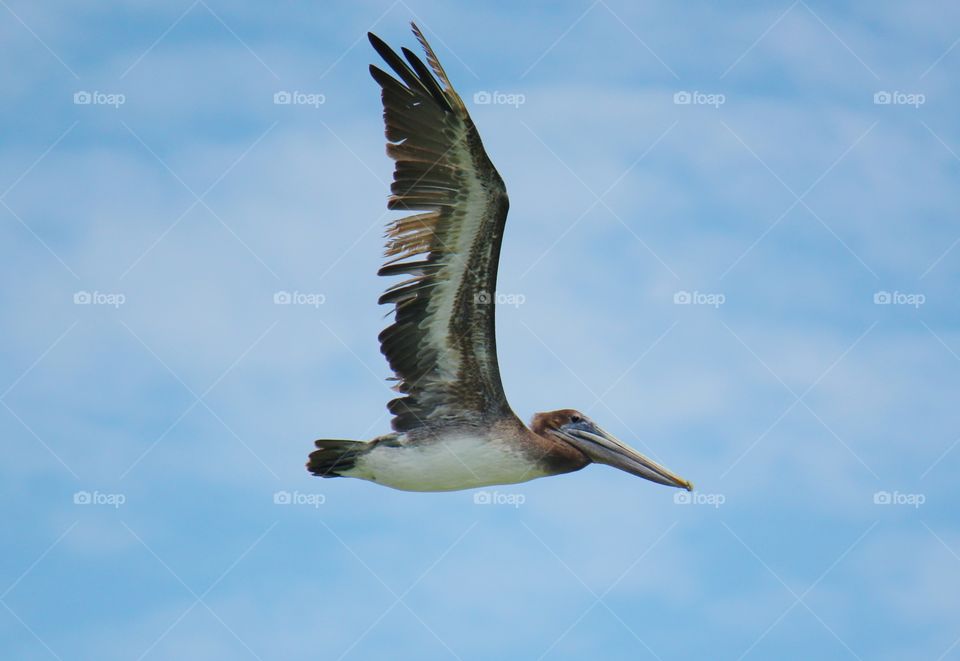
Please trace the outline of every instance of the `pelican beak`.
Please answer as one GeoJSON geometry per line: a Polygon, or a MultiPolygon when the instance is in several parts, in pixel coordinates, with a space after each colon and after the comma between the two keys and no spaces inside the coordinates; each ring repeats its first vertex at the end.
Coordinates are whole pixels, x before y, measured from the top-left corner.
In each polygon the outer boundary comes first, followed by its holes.
{"type": "Polygon", "coordinates": [[[661,465],[638,452],[596,425],[591,423],[578,428],[568,428],[564,430],[564,437],[594,462],[608,465],[657,483],[693,491],[693,485],[661,465]]]}

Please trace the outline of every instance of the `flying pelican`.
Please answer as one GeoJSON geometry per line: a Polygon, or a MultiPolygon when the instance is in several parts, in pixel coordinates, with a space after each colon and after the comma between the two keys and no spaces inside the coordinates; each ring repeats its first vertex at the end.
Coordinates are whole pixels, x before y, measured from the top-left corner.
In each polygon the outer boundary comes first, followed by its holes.
{"type": "Polygon", "coordinates": [[[394,389],[403,395],[389,402],[393,432],[367,441],[318,439],[306,465],[312,474],[324,477],[354,477],[406,491],[450,491],[497,484],[509,484],[575,471],[593,463],[607,464],[654,482],[691,490],[692,484],[626,445],[577,410],[563,409],[534,415],[530,429],[513,413],[502,388],[496,351],[494,295],[501,242],[509,205],[504,183],[488,157],[465,106],[418,26],[411,26],[431,68],[407,48],[402,49],[406,62],[375,34],[368,33],[371,44],[400,80],[371,64],[370,73],[382,89],[388,155],[396,162],[388,209],[419,211],[388,225],[385,265],[377,273],[383,276],[407,275],[406,279],[388,288],[378,303],[394,305],[394,322],[379,334],[380,347],[396,377],[394,389]]]}

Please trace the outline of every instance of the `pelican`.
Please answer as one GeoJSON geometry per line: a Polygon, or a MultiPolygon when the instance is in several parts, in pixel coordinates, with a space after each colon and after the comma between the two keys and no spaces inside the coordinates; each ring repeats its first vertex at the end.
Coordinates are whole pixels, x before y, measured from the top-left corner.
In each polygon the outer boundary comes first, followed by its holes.
{"type": "Polygon", "coordinates": [[[378,275],[407,277],[387,289],[378,302],[393,305],[394,322],[379,334],[380,348],[395,375],[394,389],[402,395],[388,403],[393,431],[368,441],[320,439],[308,459],[307,470],[320,477],[351,477],[406,491],[448,491],[515,483],[576,471],[592,463],[606,464],[653,482],[691,490],[691,483],[625,444],[576,409],[562,409],[534,415],[529,429],[513,412],[505,396],[498,367],[495,331],[495,296],[498,262],[509,203],[504,183],[488,157],[468,111],[420,29],[412,23],[413,32],[425,52],[428,66],[412,51],[402,47],[403,59],[375,34],[367,33],[371,44],[397,77],[371,64],[370,73],[381,89],[388,154],[396,163],[387,209],[417,212],[388,224],[385,264],[378,275]]]}

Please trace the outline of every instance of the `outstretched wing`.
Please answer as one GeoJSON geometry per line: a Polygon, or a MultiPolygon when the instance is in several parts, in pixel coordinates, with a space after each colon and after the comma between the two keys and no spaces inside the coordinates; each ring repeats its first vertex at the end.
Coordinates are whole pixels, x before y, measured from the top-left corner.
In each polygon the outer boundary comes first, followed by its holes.
{"type": "Polygon", "coordinates": [[[413,24],[413,31],[424,49],[432,72],[412,51],[402,48],[406,63],[377,36],[368,34],[371,43],[398,78],[371,65],[370,72],[382,89],[388,155],[396,162],[388,209],[418,211],[388,225],[385,265],[378,271],[381,276],[406,275],[406,279],[388,288],[378,302],[395,304],[395,321],[379,335],[382,351],[396,375],[395,389],[404,395],[388,403],[395,431],[407,431],[424,425],[479,424],[491,418],[512,415],[502,388],[496,353],[494,309],[498,259],[509,202],[502,179],[490,161],[465,106],[420,30],[413,24]]]}

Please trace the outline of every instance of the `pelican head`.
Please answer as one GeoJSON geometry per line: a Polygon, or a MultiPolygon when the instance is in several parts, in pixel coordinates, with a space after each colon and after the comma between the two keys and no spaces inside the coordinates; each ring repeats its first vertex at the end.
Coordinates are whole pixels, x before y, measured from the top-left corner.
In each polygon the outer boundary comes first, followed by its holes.
{"type": "Polygon", "coordinates": [[[691,483],[630,447],[600,427],[584,414],[572,409],[563,409],[545,413],[539,413],[534,416],[532,430],[539,435],[571,445],[580,451],[592,462],[606,464],[657,483],[682,488],[690,491],[694,488],[691,483]]]}

